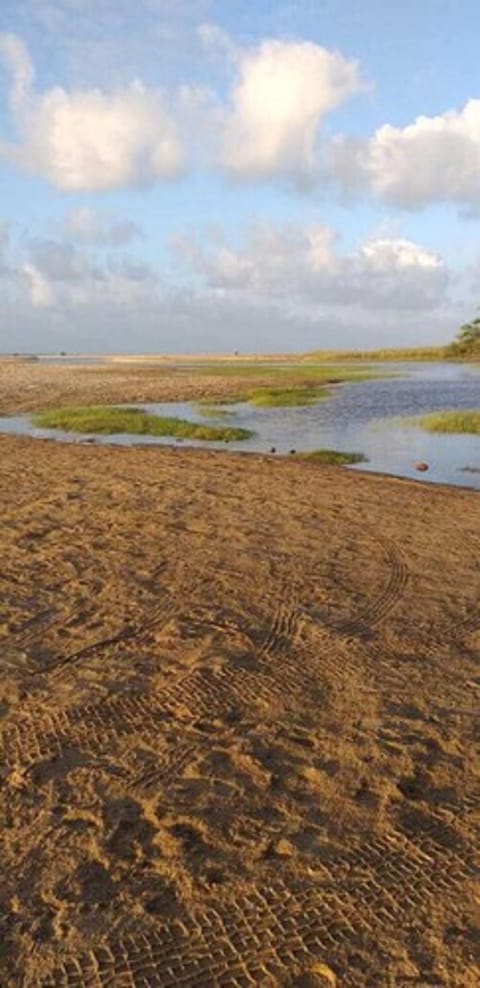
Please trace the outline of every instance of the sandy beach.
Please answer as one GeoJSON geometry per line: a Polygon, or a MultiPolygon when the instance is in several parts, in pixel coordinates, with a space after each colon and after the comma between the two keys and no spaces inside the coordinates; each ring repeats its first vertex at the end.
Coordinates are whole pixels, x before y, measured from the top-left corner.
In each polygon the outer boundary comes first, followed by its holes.
{"type": "MultiPolygon", "coordinates": [[[[0,967],[5,988],[71,988],[119,986],[291,986],[475,988],[480,981],[479,876],[480,499],[474,492],[358,473],[284,458],[168,448],[107,448],[0,437],[1,586],[0,653],[2,884],[0,907],[0,967]]],[[[0,371],[3,413],[62,403],[197,397],[213,386],[199,379],[122,368],[93,370],[4,364],[0,371]]]]}
{"type": "MultiPolygon", "coordinates": [[[[251,377],[223,377],[210,376],[206,373],[192,373],[181,357],[169,363],[125,363],[121,361],[90,366],[60,363],[25,362],[0,359],[0,415],[18,412],[29,412],[58,405],[95,404],[121,402],[142,402],[194,400],[226,397],[252,387],[251,377]]],[[[270,379],[255,377],[255,384],[259,386],[270,379]]],[[[203,361],[197,360],[197,365],[200,369],[203,361]]]]}

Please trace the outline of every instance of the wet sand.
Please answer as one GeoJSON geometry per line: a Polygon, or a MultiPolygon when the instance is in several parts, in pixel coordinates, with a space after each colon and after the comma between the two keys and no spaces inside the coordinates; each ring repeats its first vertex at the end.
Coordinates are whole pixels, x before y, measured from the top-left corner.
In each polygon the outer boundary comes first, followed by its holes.
{"type": "MultiPolygon", "coordinates": [[[[3,986],[66,988],[121,986],[393,986],[477,986],[480,979],[479,883],[480,501],[477,493],[355,473],[305,462],[181,449],[103,448],[0,437],[1,570],[0,575],[0,742],[2,750],[2,882],[0,894],[0,966],[3,986]]],[[[176,381],[139,376],[152,399],[138,394],[139,382],[120,375],[26,365],[3,377],[2,408],[12,411],[62,400],[91,401],[94,394],[158,401],[176,381]]]]}

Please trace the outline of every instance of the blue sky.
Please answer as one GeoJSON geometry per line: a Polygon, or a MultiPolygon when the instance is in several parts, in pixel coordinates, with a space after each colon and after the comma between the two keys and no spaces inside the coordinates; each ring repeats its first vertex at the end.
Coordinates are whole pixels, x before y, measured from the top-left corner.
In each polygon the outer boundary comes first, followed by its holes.
{"type": "Polygon", "coordinates": [[[397,2],[326,0],[235,2],[224,0],[28,0],[2,0],[0,18],[0,351],[169,351],[294,350],[310,348],[421,344],[449,339],[477,307],[480,266],[480,106],[478,52],[480,10],[474,0],[432,0],[397,2]]]}

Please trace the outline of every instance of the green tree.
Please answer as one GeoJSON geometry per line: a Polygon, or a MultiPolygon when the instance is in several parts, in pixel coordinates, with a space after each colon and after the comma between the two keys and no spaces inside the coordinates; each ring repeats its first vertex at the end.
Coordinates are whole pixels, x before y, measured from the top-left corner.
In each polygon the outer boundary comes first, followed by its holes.
{"type": "Polygon", "coordinates": [[[480,317],[478,317],[463,325],[460,329],[457,335],[458,341],[464,344],[468,347],[474,346],[476,348],[480,343],[480,317]]]}
{"type": "Polygon", "coordinates": [[[460,356],[466,356],[480,354],[480,317],[477,317],[462,325],[459,330],[455,339],[448,349],[453,353],[460,356]]]}

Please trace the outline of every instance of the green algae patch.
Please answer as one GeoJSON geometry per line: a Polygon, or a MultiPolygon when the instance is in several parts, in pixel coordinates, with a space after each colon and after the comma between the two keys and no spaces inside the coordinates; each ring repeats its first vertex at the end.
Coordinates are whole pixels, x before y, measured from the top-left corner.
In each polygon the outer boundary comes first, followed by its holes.
{"type": "Polygon", "coordinates": [[[83,407],[70,407],[48,410],[36,414],[31,418],[36,427],[56,429],[80,433],[94,433],[106,435],[120,434],[141,435],[210,441],[236,441],[250,438],[254,434],[249,430],[241,428],[196,423],[179,418],[154,415],[138,408],[107,406],[87,406],[83,407]]]}
{"type": "Polygon", "coordinates": [[[441,412],[429,414],[415,419],[410,419],[411,424],[415,424],[430,432],[457,434],[480,434],[480,410],[453,410],[451,411],[441,412]]]}
{"type": "Polygon", "coordinates": [[[364,462],[368,462],[368,458],[362,453],[356,452],[345,452],[328,449],[319,449],[309,452],[305,452],[297,454],[300,458],[311,461],[331,465],[347,465],[356,464],[364,462]]]}

